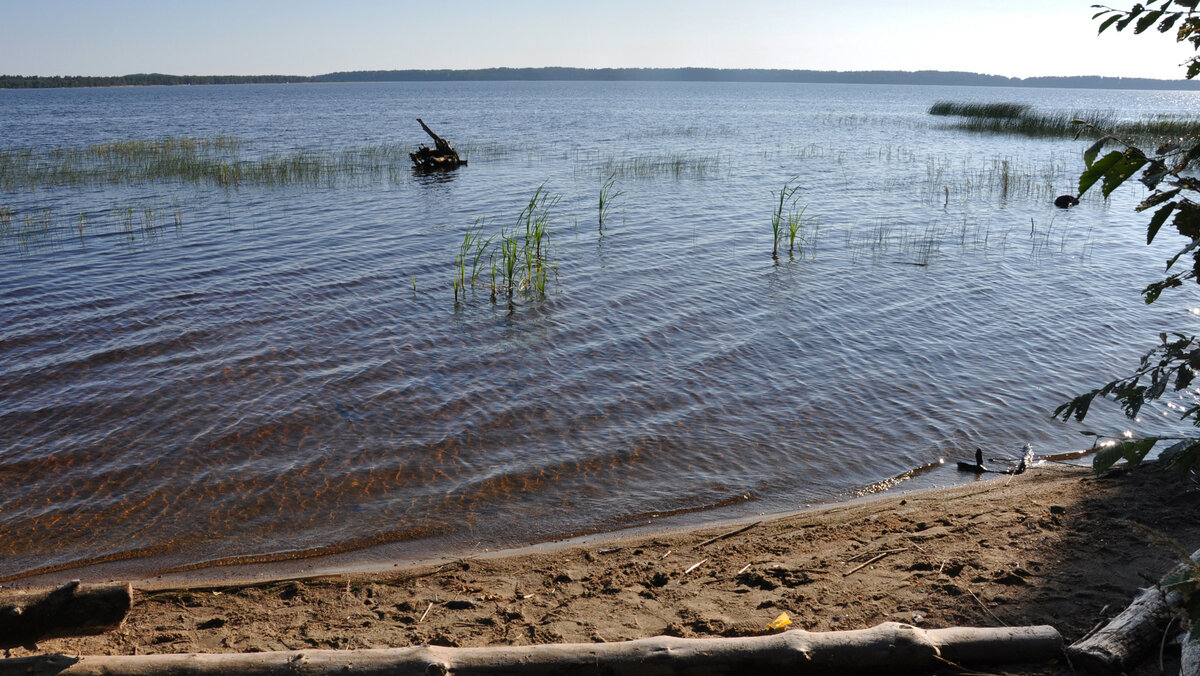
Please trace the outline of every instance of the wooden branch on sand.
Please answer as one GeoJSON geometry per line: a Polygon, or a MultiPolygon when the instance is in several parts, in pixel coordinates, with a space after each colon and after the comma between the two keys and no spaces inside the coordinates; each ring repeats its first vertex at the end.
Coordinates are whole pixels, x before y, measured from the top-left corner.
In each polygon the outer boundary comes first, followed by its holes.
{"type": "Polygon", "coordinates": [[[81,586],[77,580],[51,591],[39,593],[16,593],[0,596],[0,648],[5,649],[19,646],[30,647],[39,641],[51,638],[80,636],[97,634],[117,628],[122,623],[132,604],[132,590],[130,585],[95,585],[81,586]]]}
{"type": "Polygon", "coordinates": [[[752,669],[767,673],[816,674],[860,670],[884,670],[939,667],[946,663],[1043,662],[1062,655],[1061,637],[1053,627],[923,629],[899,623],[884,623],[869,629],[820,633],[793,630],[763,637],[690,639],[663,636],[626,642],[552,645],[448,648],[435,646],[341,651],[324,650],[259,653],[74,657],[56,655],[0,660],[0,674],[53,673],[58,675],[201,676],[229,673],[252,673],[260,676],[346,673],[406,676],[496,676],[503,673],[536,676],[567,673],[628,675],[665,674],[713,674],[752,669]]]}
{"type": "MultiPolygon", "coordinates": [[[[1171,617],[1182,608],[1185,601],[1184,593],[1178,590],[1164,591],[1159,585],[1141,590],[1128,607],[1103,627],[1071,645],[1067,650],[1072,663],[1087,670],[1100,673],[1120,673],[1133,665],[1154,646],[1158,646],[1163,632],[1171,617]]],[[[1179,564],[1164,580],[1177,576],[1200,562],[1200,549],[1191,555],[1192,562],[1179,564]]],[[[1191,673],[1198,673],[1196,666],[1191,673]]]]}

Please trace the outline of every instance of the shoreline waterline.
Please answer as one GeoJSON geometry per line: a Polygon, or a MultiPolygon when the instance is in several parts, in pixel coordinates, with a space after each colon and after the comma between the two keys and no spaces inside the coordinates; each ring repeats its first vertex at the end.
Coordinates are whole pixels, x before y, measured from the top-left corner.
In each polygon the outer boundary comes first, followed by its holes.
{"type": "MultiPolygon", "coordinates": [[[[183,566],[168,566],[165,570],[135,573],[154,557],[122,559],[9,577],[1,586],[12,588],[54,587],[66,580],[79,579],[86,583],[128,581],[138,589],[149,590],[250,585],[283,580],[321,579],[342,576],[384,576],[466,560],[506,558],[671,534],[675,535],[724,528],[731,528],[825,513],[900,496],[921,496],[931,498],[966,490],[983,482],[1012,480],[1012,475],[996,474],[973,475],[956,471],[952,463],[934,462],[829,499],[788,510],[717,516],[723,509],[684,510],[677,514],[648,514],[646,521],[613,530],[599,530],[531,543],[416,552],[390,556],[394,543],[307,556],[291,553],[246,557],[254,561],[238,563],[199,562],[183,566]]],[[[1082,470],[1082,466],[1061,461],[1088,455],[1088,451],[1055,454],[1039,461],[1032,471],[1038,472],[1064,465],[1082,470]]]]}

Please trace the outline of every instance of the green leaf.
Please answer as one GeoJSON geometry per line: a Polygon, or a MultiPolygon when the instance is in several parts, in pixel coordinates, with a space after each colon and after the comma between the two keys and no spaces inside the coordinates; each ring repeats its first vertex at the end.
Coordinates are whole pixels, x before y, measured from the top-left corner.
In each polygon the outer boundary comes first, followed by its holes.
{"type": "Polygon", "coordinates": [[[1083,421],[1094,398],[1100,394],[1100,390],[1094,390],[1074,398],[1069,402],[1061,405],[1054,410],[1053,417],[1057,418],[1061,417],[1065,423],[1073,414],[1077,421],[1083,421]]]}
{"type": "Polygon", "coordinates": [[[1151,304],[1156,301],[1162,292],[1169,288],[1176,288],[1182,286],[1182,282],[1178,275],[1172,275],[1162,281],[1149,284],[1142,292],[1146,304],[1151,304]]]}
{"type": "Polygon", "coordinates": [[[1177,12],[1168,15],[1160,24],[1157,29],[1160,33],[1164,33],[1168,32],[1182,15],[1181,13],[1177,12]]]}
{"type": "Polygon", "coordinates": [[[1174,265],[1179,258],[1200,246],[1200,239],[1194,240],[1182,249],[1173,257],[1167,262],[1167,267],[1168,269],[1174,265]]]}
{"type": "Polygon", "coordinates": [[[1168,592],[1173,590],[1187,587],[1195,583],[1192,570],[1188,567],[1183,567],[1182,569],[1174,570],[1162,578],[1158,584],[1161,589],[1168,592]]]}
{"type": "Polygon", "coordinates": [[[1156,206],[1174,197],[1180,192],[1181,188],[1177,188],[1163,192],[1156,192],[1145,199],[1134,209],[1140,213],[1151,207],[1156,206]]]}
{"type": "Polygon", "coordinates": [[[1105,471],[1122,458],[1122,444],[1117,443],[1102,448],[1098,451],[1093,460],[1093,468],[1096,473],[1100,473],[1105,471]]]}
{"type": "Polygon", "coordinates": [[[1131,149],[1123,153],[1119,162],[1115,163],[1105,174],[1102,189],[1103,197],[1108,197],[1111,193],[1147,163],[1147,159],[1139,152],[1131,149]]]}
{"type": "Polygon", "coordinates": [[[1121,19],[1122,15],[1118,14],[1114,14],[1102,22],[1098,30],[1098,35],[1103,33],[1107,29],[1117,21],[1121,19]]]}
{"type": "Polygon", "coordinates": [[[1186,473],[1200,458],[1200,439],[1193,438],[1180,441],[1174,444],[1160,454],[1159,461],[1164,467],[1174,469],[1186,473]]]}
{"type": "Polygon", "coordinates": [[[1080,176],[1079,189],[1079,195],[1081,198],[1083,194],[1112,167],[1118,163],[1123,158],[1123,153],[1119,151],[1114,151],[1109,153],[1099,160],[1090,165],[1080,176]]]}
{"type": "Polygon", "coordinates": [[[1161,18],[1164,13],[1162,10],[1156,10],[1146,14],[1139,19],[1135,27],[1135,34],[1139,34],[1143,32],[1161,18]]]}
{"type": "Polygon", "coordinates": [[[1200,640],[1200,594],[1193,593],[1187,595],[1187,599],[1185,604],[1188,614],[1190,628],[1189,635],[1189,640],[1193,641],[1200,640]]]}
{"type": "Polygon", "coordinates": [[[1191,383],[1195,376],[1195,372],[1189,367],[1185,365],[1178,369],[1176,382],[1174,388],[1177,391],[1184,389],[1191,383]]]}
{"type": "Polygon", "coordinates": [[[1185,237],[1196,239],[1200,238],[1200,207],[1194,203],[1184,200],[1179,203],[1178,210],[1172,223],[1179,233],[1185,237]]]}
{"type": "Polygon", "coordinates": [[[1109,140],[1109,138],[1104,137],[1092,144],[1085,152],[1083,157],[1086,167],[1090,168],[1099,152],[1109,140]]]}
{"type": "Polygon", "coordinates": [[[1131,469],[1136,469],[1148,453],[1160,439],[1159,437],[1147,437],[1143,439],[1123,443],[1122,455],[1126,460],[1131,469]]]}
{"type": "Polygon", "coordinates": [[[1147,245],[1151,244],[1159,230],[1171,213],[1179,205],[1175,202],[1171,202],[1158,209],[1154,214],[1149,224],[1147,231],[1147,245]]]}
{"type": "Polygon", "coordinates": [[[1134,5],[1126,16],[1118,23],[1116,27],[1118,31],[1122,31],[1138,16],[1145,10],[1144,6],[1139,3],[1134,5]]]}

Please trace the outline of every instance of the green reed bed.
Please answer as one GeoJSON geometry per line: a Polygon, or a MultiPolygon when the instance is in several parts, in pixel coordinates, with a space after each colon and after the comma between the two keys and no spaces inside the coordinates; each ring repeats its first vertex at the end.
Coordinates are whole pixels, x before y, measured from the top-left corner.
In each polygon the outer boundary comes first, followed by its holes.
{"type": "Polygon", "coordinates": [[[882,218],[867,226],[858,226],[845,229],[845,246],[854,261],[868,258],[874,262],[926,267],[951,254],[976,256],[1005,252],[1011,248],[1028,246],[1030,255],[1036,257],[1071,257],[1083,260],[1090,256],[1095,243],[1091,226],[1081,228],[1059,224],[1052,218],[1037,222],[1033,220],[1024,225],[1012,224],[995,227],[963,217],[958,223],[941,222],[919,225],[900,224],[882,218]]]}
{"type": "Polygon", "coordinates": [[[936,101],[927,112],[931,115],[1003,119],[1019,118],[1028,113],[1030,106],[1026,104],[1016,103],[986,103],[943,101],[936,101]]]}
{"type": "Polygon", "coordinates": [[[511,305],[516,295],[528,300],[545,299],[550,278],[557,276],[557,264],[553,259],[550,231],[550,225],[561,196],[548,194],[544,185],[539,187],[525,205],[513,225],[499,228],[499,232],[485,238],[483,232],[486,222],[480,219],[465,233],[455,260],[453,285],[456,306],[466,299],[468,289],[476,288],[483,270],[490,269],[489,292],[493,303],[501,296],[506,297],[511,305]]]}
{"type": "MultiPolygon", "coordinates": [[[[981,160],[951,159],[945,156],[929,156],[924,159],[925,173],[919,187],[926,203],[948,208],[951,203],[971,199],[997,199],[1002,202],[1013,200],[1047,201],[1073,187],[1078,175],[1071,174],[1067,160],[1053,156],[1035,161],[1010,157],[995,157],[981,160]]],[[[910,185],[888,185],[889,189],[910,189],[910,185]]]]}
{"type": "Polygon", "coordinates": [[[36,248],[62,246],[72,241],[84,246],[89,238],[115,235],[127,243],[156,241],[170,225],[179,233],[183,224],[183,210],[177,203],[167,206],[138,202],[114,206],[106,209],[68,213],[59,213],[48,207],[34,207],[23,209],[0,206],[0,246],[14,245],[25,253],[36,248]]]}
{"type": "Polygon", "coordinates": [[[121,141],[78,148],[59,148],[43,151],[25,149],[0,150],[0,189],[16,190],[58,186],[108,185],[171,181],[231,187],[247,185],[283,186],[297,184],[335,184],[351,181],[396,180],[412,167],[407,146],[384,144],[340,151],[308,150],[254,157],[247,156],[240,141],[226,137],[203,139],[181,137],[175,138],[121,141]]]}
{"type": "Polygon", "coordinates": [[[1037,112],[1024,104],[982,104],[958,103],[941,101],[934,104],[928,112],[933,115],[953,116],[960,118],[951,124],[949,128],[978,133],[1012,134],[1036,138],[1048,137],[1073,138],[1077,136],[1095,137],[1101,134],[1097,130],[1133,141],[1150,143],[1181,139],[1200,139],[1200,117],[1158,115],[1147,119],[1131,120],[1118,118],[1115,113],[1102,111],[1084,111],[1044,113],[1037,112]]]}
{"type": "Polygon", "coordinates": [[[717,174],[722,166],[720,155],[691,155],[679,153],[666,153],[659,155],[625,156],[610,156],[600,161],[598,168],[599,174],[621,179],[666,177],[681,178],[702,178],[717,174]]]}

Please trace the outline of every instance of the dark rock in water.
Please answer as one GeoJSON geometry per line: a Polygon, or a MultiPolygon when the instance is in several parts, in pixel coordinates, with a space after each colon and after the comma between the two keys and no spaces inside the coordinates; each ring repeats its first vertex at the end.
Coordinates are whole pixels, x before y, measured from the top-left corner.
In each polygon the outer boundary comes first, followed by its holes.
{"type": "Polygon", "coordinates": [[[1079,204],[1079,200],[1077,197],[1070,195],[1061,195],[1055,199],[1054,203],[1056,207],[1062,208],[1066,209],[1079,204]]]}

